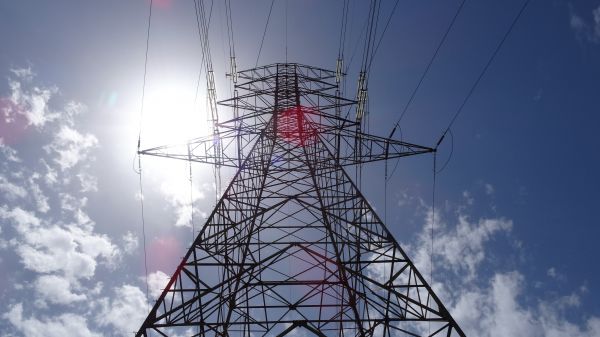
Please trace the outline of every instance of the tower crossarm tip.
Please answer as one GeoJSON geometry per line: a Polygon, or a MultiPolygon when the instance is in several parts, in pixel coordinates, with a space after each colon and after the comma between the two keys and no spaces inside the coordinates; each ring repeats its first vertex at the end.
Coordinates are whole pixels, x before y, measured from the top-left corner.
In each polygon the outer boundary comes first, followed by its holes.
{"type": "Polygon", "coordinates": [[[337,151],[336,148],[347,149],[346,151],[339,151],[338,157],[340,165],[345,166],[392,159],[435,152],[433,148],[384,137],[363,133],[357,132],[353,130],[343,129],[338,134],[334,133],[326,133],[322,134],[323,141],[330,146],[333,152],[337,151]]]}
{"type": "Polygon", "coordinates": [[[209,164],[228,167],[239,168],[239,156],[235,154],[230,154],[230,151],[223,151],[219,157],[214,155],[214,149],[217,145],[226,150],[234,144],[238,138],[242,138],[248,147],[260,133],[247,133],[241,134],[236,132],[236,130],[224,130],[217,139],[212,135],[193,139],[185,143],[173,144],[149,148],[138,151],[138,155],[144,155],[174,159],[209,164]]]}

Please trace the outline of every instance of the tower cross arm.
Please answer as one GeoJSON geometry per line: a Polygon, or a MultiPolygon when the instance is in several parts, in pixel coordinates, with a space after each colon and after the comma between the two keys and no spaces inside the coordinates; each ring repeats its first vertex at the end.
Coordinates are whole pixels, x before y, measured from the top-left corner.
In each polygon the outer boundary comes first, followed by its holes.
{"type": "MultiPolygon", "coordinates": [[[[189,161],[228,167],[239,168],[239,155],[229,155],[229,151],[222,151],[219,156],[214,156],[214,148],[220,144],[222,148],[227,148],[234,141],[236,136],[232,136],[233,131],[228,130],[220,134],[220,137],[209,136],[197,138],[184,143],[158,146],[145,149],[138,151],[138,155],[145,155],[172,159],[189,161]]],[[[247,135],[245,136],[251,138],[257,135],[247,135]]]]}
{"type": "Polygon", "coordinates": [[[435,152],[435,149],[429,147],[406,142],[389,138],[348,130],[344,130],[338,135],[332,135],[327,143],[338,143],[337,148],[346,148],[348,151],[339,151],[338,154],[339,163],[344,166],[386,160],[422,154],[435,152]]]}

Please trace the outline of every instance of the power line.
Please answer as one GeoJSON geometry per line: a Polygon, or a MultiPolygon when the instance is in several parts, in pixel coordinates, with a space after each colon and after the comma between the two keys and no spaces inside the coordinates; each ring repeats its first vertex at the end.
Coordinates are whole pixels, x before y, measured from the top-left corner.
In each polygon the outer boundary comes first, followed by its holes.
{"type": "Polygon", "coordinates": [[[433,280],[434,265],[433,261],[434,243],[434,238],[435,216],[435,212],[436,190],[436,186],[437,164],[437,152],[433,152],[433,168],[432,173],[433,171],[432,195],[432,215],[430,235],[430,267],[430,284],[434,285],[433,284],[433,280]]]}
{"type": "Polygon", "coordinates": [[[361,128],[364,123],[362,122],[364,114],[368,114],[368,107],[367,103],[368,97],[368,91],[369,69],[370,61],[372,54],[373,45],[377,31],[379,16],[381,5],[380,1],[376,0],[372,0],[370,3],[368,18],[368,31],[365,38],[365,42],[363,50],[363,56],[359,74],[356,99],[357,100],[356,111],[357,128],[361,128]]]}
{"type": "MultiPolygon", "coordinates": [[[[141,210],[142,234],[143,239],[144,261],[145,274],[146,292],[146,298],[150,297],[149,296],[149,292],[148,271],[147,259],[146,236],[145,224],[144,205],[144,195],[143,191],[142,174],[141,157],[142,156],[138,155],[139,185],[140,195],[139,195],[141,210]]],[[[148,301],[148,310],[150,305],[148,301]]]]}
{"type": "Polygon", "coordinates": [[[451,145],[450,152],[447,159],[446,160],[442,166],[437,172],[437,174],[438,174],[445,170],[445,169],[449,163],[453,155],[454,147],[454,137],[451,129],[449,129],[449,134],[451,137],[451,145]]]}
{"type": "Polygon", "coordinates": [[[442,135],[436,144],[433,154],[433,172],[432,195],[432,217],[430,233],[430,282],[433,286],[434,261],[433,257],[435,240],[435,213],[436,191],[436,175],[446,167],[452,156],[454,145],[454,139],[452,142],[452,149],[448,159],[444,164],[441,170],[437,172],[437,149],[448,132],[452,135],[451,128],[454,123],[479,83],[501,48],[513,29],[530,1],[531,0],[525,0],[523,4],[491,56],[479,75],[465,98],[442,135]]]}
{"type": "MultiPolygon", "coordinates": [[[[360,41],[362,38],[363,34],[365,34],[369,22],[369,18],[367,17],[363,24],[357,41],[352,52],[350,60],[348,64],[345,68],[345,72],[348,72],[351,65],[358,50],[359,44],[360,46],[360,41]]],[[[352,29],[351,32],[352,34],[352,29]]]]}
{"type": "MultiPolygon", "coordinates": [[[[194,102],[196,103],[198,97],[201,78],[202,72],[203,67],[205,63],[205,59],[206,55],[205,50],[203,44],[202,31],[198,11],[199,10],[196,1],[194,1],[195,9],[195,15],[197,26],[198,35],[200,40],[202,55],[201,63],[198,75],[194,102]]],[[[210,27],[212,16],[212,8],[213,3],[211,1],[211,7],[209,12],[208,25],[210,27]]]]}
{"type": "Polygon", "coordinates": [[[230,69],[231,79],[234,86],[237,82],[237,68],[235,58],[236,60],[235,49],[235,44],[233,28],[232,12],[231,7],[231,0],[226,0],[225,6],[226,12],[226,17],[228,32],[228,38],[230,55],[230,69]]]}
{"type": "Polygon", "coordinates": [[[345,45],[347,26],[347,21],[349,9],[349,0],[344,0],[343,4],[342,13],[342,17],[340,31],[339,43],[338,52],[338,57],[339,59],[343,58],[344,53],[345,49],[345,45]]]}
{"type": "Polygon", "coordinates": [[[456,112],[445,130],[442,134],[437,143],[436,148],[440,145],[446,135],[462,111],[464,107],[473,93],[488,69],[515,26],[528,4],[529,4],[530,0],[525,0],[519,11],[513,20],[499,43],[484,67],[480,73],[476,80],[471,87],[468,93],[456,112]]]}
{"type": "MultiPolygon", "coordinates": [[[[150,34],[153,0],[150,0],[150,5],[148,19],[146,41],[143,81],[141,99],[140,119],[137,145],[138,159],[138,171],[140,196],[141,218],[143,242],[144,258],[144,262],[146,293],[146,299],[148,299],[149,295],[148,269],[147,260],[146,235],[144,210],[143,193],[142,174],[141,157],[139,155],[141,144],[141,138],[143,115],[144,110],[145,92],[147,73],[147,69],[149,49],[150,34]]],[[[150,305],[147,301],[148,309],[149,311],[150,305]]]]}
{"type": "MultiPolygon", "coordinates": [[[[345,45],[347,25],[347,21],[349,9],[349,0],[344,0],[343,4],[340,31],[338,51],[338,56],[336,62],[336,83],[338,87],[337,95],[341,95],[341,92],[346,88],[341,86],[346,83],[344,77],[344,83],[342,83],[342,79],[344,71],[344,61],[345,45]]],[[[341,109],[338,109],[337,114],[341,114],[341,109]]]]}
{"type": "MultiPolygon", "coordinates": [[[[436,179],[437,171],[436,167],[437,163],[437,151],[433,151],[433,167],[432,171],[433,175],[432,192],[432,213],[430,235],[430,285],[433,286],[434,282],[433,274],[434,272],[434,257],[433,259],[434,251],[434,247],[435,213],[436,189],[436,179]]],[[[429,327],[429,333],[431,333],[431,325],[430,321],[428,325],[429,327]]]]}
{"type": "Polygon", "coordinates": [[[258,66],[258,64],[262,49],[268,26],[270,19],[273,7],[275,0],[272,0],[267,18],[264,31],[262,37],[260,46],[257,57],[255,66],[258,66]]]}
{"type": "Polygon", "coordinates": [[[231,8],[231,4],[230,0],[226,0],[225,5],[226,19],[228,31],[228,43],[229,47],[230,57],[235,57],[235,48],[234,41],[233,28],[232,17],[231,8]]]}
{"type": "Polygon", "coordinates": [[[374,40],[376,33],[378,22],[379,16],[380,2],[377,0],[372,0],[370,4],[369,13],[369,28],[365,40],[365,44],[363,50],[363,58],[361,66],[361,72],[367,72],[372,51],[374,40]]]}
{"type": "Polygon", "coordinates": [[[464,6],[466,0],[462,0],[446,30],[443,36],[429,61],[416,86],[413,90],[409,99],[404,107],[400,116],[394,126],[390,135],[391,138],[398,127],[400,122],[405,115],[409,108],[429,71],[433,63],[437,57],[441,48],[445,42],[456,21],[464,6]]]}
{"type": "Polygon", "coordinates": [[[398,3],[399,5],[399,0],[396,0],[396,1],[388,18],[386,22],[386,24],[382,33],[373,52],[368,68],[370,69],[374,58],[380,46],[384,36],[388,28],[392,18],[396,10],[398,3]]]}
{"type": "Polygon", "coordinates": [[[192,232],[192,243],[195,237],[195,231],[194,212],[194,208],[193,187],[192,162],[191,157],[191,153],[190,146],[188,143],[188,158],[189,170],[190,200],[190,221],[192,232]]]}
{"type": "Polygon", "coordinates": [[[206,70],[207,90],[207,102],[209,106],[210,114],[210,122],[212,126],[213,136],[215,141],[212,147],[214,156],[215,156],[217,165],[214,166],[215,192],[215,200],[218,201],[221,187],[220,161],[222,157],[222,149],[219,141],[220,137],[219,126],[219,118],[217,104],[216,91],[210,47],[209,38],[209,27],[214,1],[211,1],[211,4],[208,23],[207,23],[205,6],[203,1],[194,0],[196,18],[200,25],[200,34],[204,57],[204,65],[206,70]]]}
{"type": "Polygon", "coordinates": [[[141,136],[143,116],[144,108],[145,96],[145,92],[147,73],[148,56],[149,52],[150,30],[151,26],[152,10],[153,0],[150,0],[150,5],[148,18],[146,40],[145,56],[144,65],[144,69],[142,89],[141,99],[140,116],[139,128],[138,137],[138,142],[137,146],[139,152],[140,148],[141,136]]]}

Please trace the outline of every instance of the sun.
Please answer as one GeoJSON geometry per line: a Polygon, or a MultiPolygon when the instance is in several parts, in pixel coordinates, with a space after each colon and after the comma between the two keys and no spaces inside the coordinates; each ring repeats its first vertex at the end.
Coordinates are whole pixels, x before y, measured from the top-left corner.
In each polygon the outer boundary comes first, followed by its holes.
{"type": "MultiPolygon", "coordinates": [[[[205,96],[201,93],[196,97],[195,86],[180,84],[183,82],[170,82],[166,81],[158,85],[154,85],[146,90],[143,111],[141,118],[140,150],[161,146],[173,146],[174,151],[178,152],[185,151],[185,144],[195,138],[208,135],[212,132],[208,122],[209,114],[205,96]]],[[[190,170],[190,163],[172,159],[152,157],[153,158],[142,158],[144,175],[153,184],[160,184],[162,193],[175,204],[180,205],[190,198],[189,174],[190,170]]],[[[211,176],[210,166],[202,165],[193,165],[194,177],[211,176]]],[[[199,198],[203,191],[198,190],[193,193],[194,198],[199,198]]]]}
{"type": "Polygon", "coordinates": [[[142,148],[149,147],[173,144],[184,144],[190,139],[205,135],[209,132],[207,119],[208,117],[206,105],[201,96],[196,97],[195,89],[180,85],[168,84],[158,86],[149,90],[146,94],[141,124],[141,128],[142,148]]]}

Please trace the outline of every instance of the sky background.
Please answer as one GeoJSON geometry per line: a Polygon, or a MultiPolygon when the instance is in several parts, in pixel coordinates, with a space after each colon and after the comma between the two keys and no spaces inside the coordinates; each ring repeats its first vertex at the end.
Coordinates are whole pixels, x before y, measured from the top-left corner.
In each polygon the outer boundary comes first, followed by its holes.
{"type": "MultiPolygon", "coordinates": [[[[195,95],[201,56],[192,0],[155,0],[151,27],[144,113],[140,113],[149,0],[66,1],[0,1],[0,332],[1,336],[133,336],[147,313],[147,302],[152,303],[191,242],[190,193],[186,164],[151,158],[142,158],[150,298],[146,300],[138,177],[134,169],[137,134],[142,127],[142,147],[167,143],[207,132],[204,84],[195,95]]],[[[437,158],[441,164],[451,155],[447,167],[437,175],[433,285],[437,293],[469,336],[600,336],[600,269],[598,265],[600,163],[598,129],[600,125],[600,1],[534,1],[530,3],[452,128],[453,137],[444,140],[437,158]]],[[[520,8],[522,1],[467,1],[401,124],[403,140],[433,147],[520,8]]],[[[459,5],[459,1],[400,1],[374,60],[369,77],[369,127],[372,134],[388,135],[459,5]]],[[[365,167],[362,190],[420,270],[429,270],[429,229],[432,213],[432,156],[403,158],[384,189],[384,165],[365,167]]],[[[258,65],[285,61],[286,43],[289,61],[335,69],[343,1],[275,0],[258,65]]],[[[254,67],[271,1],[259,1],[232,1],[233,30],[239,70],[254,67]]],[[[361,34],[367,15],[367,2],[351,0],[345,55],[347,96],[354,95],[363,47],[361,34]]],[[[209,35],[219,100],[231,97],[230,83],[225,76],[228,53],[225,11],[221,2],[215,0],[209,35]]],[[[214,205],[215,191],[210,168],[199,165],[193,167],[193,195],[196,228],[214,205]]],[[[386,21],[395,1],[382,1],[381,22],[386,21]]]]}

